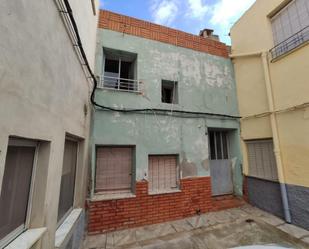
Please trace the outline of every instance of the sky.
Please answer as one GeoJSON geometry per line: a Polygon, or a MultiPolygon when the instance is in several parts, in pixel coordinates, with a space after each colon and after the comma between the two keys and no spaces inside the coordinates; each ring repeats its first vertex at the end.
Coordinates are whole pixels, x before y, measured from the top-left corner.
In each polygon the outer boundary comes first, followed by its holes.
{"type": "Polygon", "coordinates": [[[256,0],[100,0],[100,8],[112,11],[118,13],[149,21],[159,24],[178,29],[193,34],[198,34],[201,29],[206,28],[210,28],[215,30],[214,33],[219,35],[222,42],[229,44],[231,43],[229,36],[228,36],[230,28],[239,18],[256,0]]]}

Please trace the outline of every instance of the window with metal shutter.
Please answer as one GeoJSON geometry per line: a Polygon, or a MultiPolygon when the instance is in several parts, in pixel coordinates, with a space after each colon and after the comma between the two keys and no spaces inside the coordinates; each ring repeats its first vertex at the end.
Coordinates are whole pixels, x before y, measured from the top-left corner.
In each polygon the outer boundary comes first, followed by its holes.
{"type": "Polygon", "coordinates": [[[249,175],[255,177],[270,180],[278,180],[276,163],[273,148],[273,141],[269,139],[267,140],[252,140],[246,142],[247,146],[248,155],[249,171],[249,175]]]}
{"type": "Polygon", "coordinates": [[[98,192],[114,193],[125,192],[131,192],[132,172],[132,161],[133,147],[98,147],[96,155],[96,174],[95,191],[98,192]]]}
{"type": "Polygon", "coordinates": [[[309,4],[307,0],[294,0],[290,3],[278,13],[271,19],[275,46],[282,42],[289,38],[309,25],[309,4]]]}
{"type": "Polygon", "coordinates": [[[177,156],[175,155],[150,155],[149,158],[149,192],[154,193],[167,192],[178,188],[178,177],[177,156]]]}

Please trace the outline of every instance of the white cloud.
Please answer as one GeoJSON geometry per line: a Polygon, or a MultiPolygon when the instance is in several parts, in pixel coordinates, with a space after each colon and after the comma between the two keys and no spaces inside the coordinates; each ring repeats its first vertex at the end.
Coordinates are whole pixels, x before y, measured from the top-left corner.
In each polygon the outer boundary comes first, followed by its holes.
{"type": "Polygon", "coordinates": [[[225,29],[229,29],[232,25],[255,1],[256,0],[220,0],[215,4],[212,9],[212,16],[210,22],[215,25],[218,25],[225,29]]]}
{"type": "Polygon", "coordinates": [[[155,0],[152,5],[151,7],[152,17],[154,22],[159,24],[166,25],[170,25],[174,21],[178,14],[178,10],[179,10],[176,0],[164,0],[158,1],[160,0],[155,0]]]}
{"type": "Polygon", "coordinates": [[[209,10],[209,6],[205,4],[204,4],[202,0],[188,0],[189,12],[188,10],[187,15],[192,17],[195,18],[201,19],[205,17],[205,15],[208,11],[209,10]]]}

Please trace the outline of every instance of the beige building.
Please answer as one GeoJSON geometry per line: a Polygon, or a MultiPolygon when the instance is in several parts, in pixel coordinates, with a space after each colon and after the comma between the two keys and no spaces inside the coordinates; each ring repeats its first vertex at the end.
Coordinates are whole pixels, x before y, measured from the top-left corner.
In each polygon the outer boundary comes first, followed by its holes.
{"type": "MultiPolygon", "coordinates": [[[[89,98],[92,86],[86,71],[81,62],[80,48],[74,44],[77,40],[68,25],[72,25],[68,14],[67,1],[58,0],[52,1],[29,1],[5,0],[0,2],[0,166],[0,248],[20,249],[37,248],[79,248],[84,229],[84,208],[87,179],[87,159],[88,138],[91,108],[89,98]]],[[[68,1],[71,5],[81,40],[91,68],[94,63],[98,3],[94,1],[68,1]]]]}
{"type": "Polygon", "coordinates": [[[231,29],[232,47],[232,55],[235,71],[241,119],[241,136],[244,161],[243,170],[246,177],[246,185],[248,197],[250,202],[289,221],[309,230],[309,101],[309,84],[308,80],[309,60],[309,0],[257,0],[252,6],[231,29]]]}

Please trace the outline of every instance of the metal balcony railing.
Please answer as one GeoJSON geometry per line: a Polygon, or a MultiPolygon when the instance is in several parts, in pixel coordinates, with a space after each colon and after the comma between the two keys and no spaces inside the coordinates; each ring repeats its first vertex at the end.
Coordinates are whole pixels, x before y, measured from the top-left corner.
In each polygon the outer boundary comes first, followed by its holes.
{"type": "Polygon", "coordinates": [[[272,57],[272,59],[274,59],[296,48],[306,42],[309,41],[309,26],[306,27],[293,35],[287,39],[280,43],[270,50],[272,57]]]}
{"type": "Polygon", "coordinates": [[[101,76],[100,79],[98,87],[100,88],[114,90],[119,91],[134,92],[139,93],[140,91],[140,82],[137,80],[114,77],[106,76],[101,76]]]}

